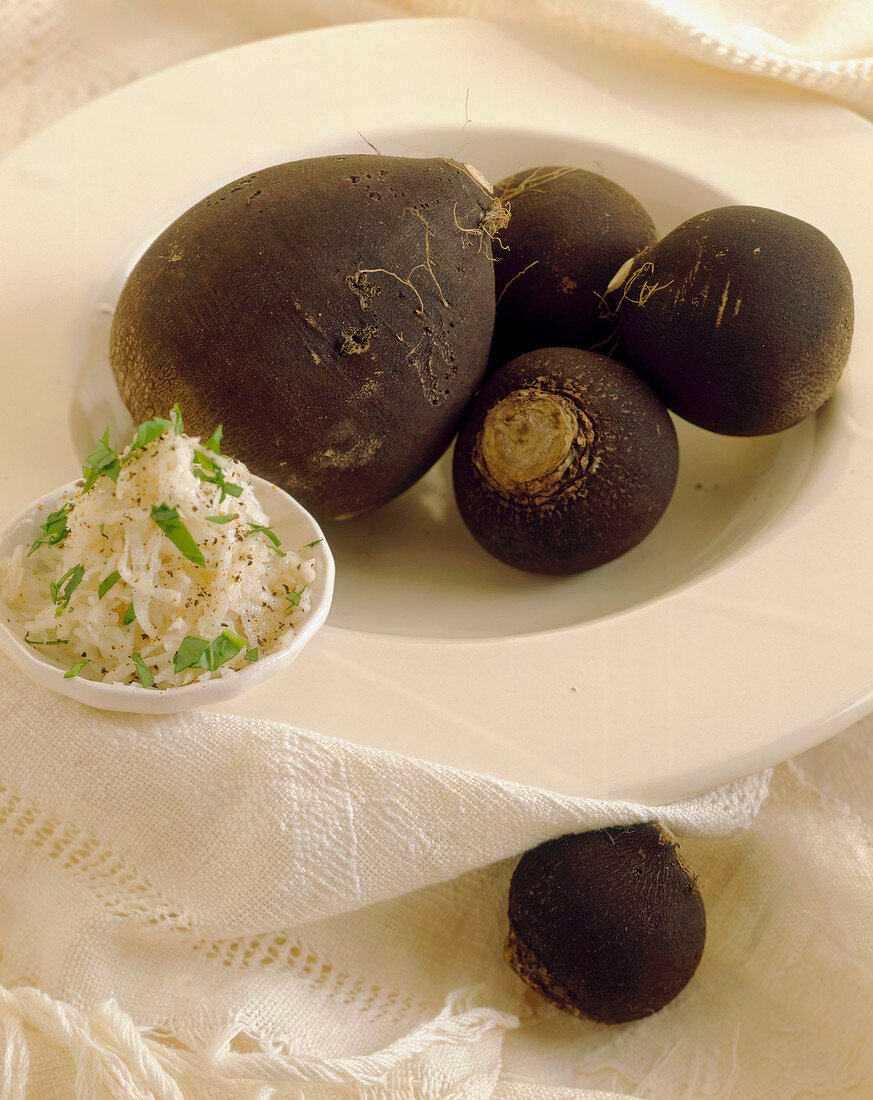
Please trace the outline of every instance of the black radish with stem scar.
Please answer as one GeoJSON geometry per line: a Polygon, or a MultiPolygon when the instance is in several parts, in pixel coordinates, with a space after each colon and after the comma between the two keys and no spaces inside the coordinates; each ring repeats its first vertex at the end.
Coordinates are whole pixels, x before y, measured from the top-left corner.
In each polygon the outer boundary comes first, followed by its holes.
{"type": "Polygon", "coordinates": [[[853,333],[854,307],[851,274],[840,252],[825,234],[805,221],[769,208],[737,205],[718,208],[693,216],[658,242],[629,260],[613,279],[606,297],[620,324],[625,358],[675,413],[698,426],[726,435],[751,436],[782,431],[810,416],[832,396],[847,361],[853,333]]]}
{"type": "Polygon", "coordinates": [[[574,574],[611,561],[640,543],[662,516],[674,491],[678,468],[678,443],[670,415],[657,397],[631,369],[596,353],[572,348],[547,348],[529,352],[505,365],[485,383],[463,419],[453,455],[454,490],[460,514],[474,537],[496,558],[519,569],[544,574],[574,574]]]}
{"type": "Polygon", "coordinates": [[[322,157],[265,167],[218,189],[185,212],[154,241],[133,269],[122,290],[111,332],[111,363],[122,397],[137,422],[180,403],[191,434],[208,434],[217,422],[224,425],[224,447],[259,475],[282,486],[321,519],[347,518],[379,507],[408,487],[432,465],[451,441],[461,414],[484,374],[492,334],[495,296],[491,245],[507,214],[476,169],[447,160],[354,155],[322,157]]]}

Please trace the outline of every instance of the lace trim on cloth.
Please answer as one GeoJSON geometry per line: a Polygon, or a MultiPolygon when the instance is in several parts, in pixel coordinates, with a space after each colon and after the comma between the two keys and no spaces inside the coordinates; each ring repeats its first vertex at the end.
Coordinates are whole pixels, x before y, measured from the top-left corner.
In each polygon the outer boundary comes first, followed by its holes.
{"type": "Polygon", "coordinates": [[[19,842],[41,851],[48,859],[56,861],[62,871],[87,883],[90,895],[102,904],[110,915],[143,919],[152,924],[161,924],[184,930],[188,922],[177,909],[166,902],[152,885],[131,868],[124,859],[81,830],[35,808],[0,781],[0,829],[8,829],[19,842]]]}
{"type": "Polygon", "coordinates": [[[319,990],[327,996],[338,998],[344,1005],[354,1005],[356,1012],[374,1021],[381,1020],[409,1025],[421,1022],[432,1007],[427,1001],[407,994],[389,985],[375,985],[352,975],[307,946],[298,938],[281,933],[228,941],[199,941],[192,946],[193,953],[202,952],[206,958],[228,968],[240,970],[277,966],[285,973],[305,981],[310,988],[319,990]]]}

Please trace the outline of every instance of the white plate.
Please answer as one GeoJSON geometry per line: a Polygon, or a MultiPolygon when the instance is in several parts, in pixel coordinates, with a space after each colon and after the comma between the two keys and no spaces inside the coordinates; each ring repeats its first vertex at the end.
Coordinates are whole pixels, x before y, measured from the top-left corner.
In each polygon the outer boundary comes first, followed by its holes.
{"type": "Polygon", "coordinates": [[[327,624],[290,669],[219,709],[278,719],[363,743],[565,792],[665,800],[729,780],[807,748],[873,709],[873,571],[869,559],[873,473],[873,128],[848,110],[793,90],[641,51],[635,55],[466,20],[403,20],[339,28],[280,38],[207,57],[148,78],[76,112],[18,149],[0,166],[0,368],[5,390],[1,523],[71,475],[107,423],[120,438],[129,424],[106,367],[106,336],[113,302],[134,257],[161,227],[205,192],[255,167],[307,155],[377,148],[386,153],[461,155],[493,178],[540,162],[596,167],[637,195],[664,232],[691,214],[728,201],[774,206],[815,223],[839,245],[856,280],[857,320],[853,354],[836,398],[823,413],[780,437],[730,440],[680,426],[681,483],[667,513],[653,535],[621,560],[578,578],[527,577],[489,559],[468,536],[455,512],[445,460],[401,498],[369,518],[326,529],[338,563],[335,601],[327,624]]]}

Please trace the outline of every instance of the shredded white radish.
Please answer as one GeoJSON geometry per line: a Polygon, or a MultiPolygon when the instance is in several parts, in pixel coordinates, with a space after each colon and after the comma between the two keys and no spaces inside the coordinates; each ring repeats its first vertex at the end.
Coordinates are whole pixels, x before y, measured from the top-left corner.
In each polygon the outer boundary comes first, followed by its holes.
{"type": "Polygon", "coordinates": [[[276,544],[265,512],[255,494],[245,465],[207,449],[199,438],[177,433],[172,426],[146,446],[121,452],[117,481],[104,474],[84,493],[81,488],[71,499],[66,516],[67,535],[55,545],[42,544],[28,556],[30,545],[19,545],[0,566],[0,596],[17,618],[16,625],[28,642],[68,670],[91,680],[168,688],[238,671],[269,652],[287,631],[294,630],[310,606],[310,588],[316,577],[315,562],[294,548],[276,544]],[[176,671],[186,655],[194,654],[208,642],[198,665],[176,671]],[[171,537],[181,524],[195,544],[171,537]],[[165,506],[155,519],[152,506],[165,506]],[[200,551],[204,564],[191,560],[200,551]]]}

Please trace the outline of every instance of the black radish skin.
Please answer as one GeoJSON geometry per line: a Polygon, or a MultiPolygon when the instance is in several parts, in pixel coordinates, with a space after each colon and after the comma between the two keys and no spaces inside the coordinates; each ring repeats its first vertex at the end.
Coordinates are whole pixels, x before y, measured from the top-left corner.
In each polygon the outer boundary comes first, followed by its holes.
{"type": "Polygon", "coordinates": [[[397,496],[424,473],[449,445],[463,410],[484,374],[494,324],[494,281],[490,239],[502,216],[488,184],[474,169],[445,160],[358,155],[323,157],[270,166],[226,185],[193,206],[162,233],[134,267],[123,288],[111,328],[111,364],[122,397],[136,421],[163,414],[178,401],[191,434],[208,434],[221,422],[226,449],[257,474],[280,485],[321,519],[342,519],[369,511],[397,496]]]}
{"type": "Polygon", "coordinates": [[[505,959],[526,983],[562,1011],[608,1024],[620,1024],[646,1017],[662,1009],[682,991],[695,973],[704,951],[706,931],[705,907],[694,877],[681,859],[672,836],[657,822],[565,835],[525,853],[512,876],[508,903],[509,931],[505,947],[505,959]]]}
{"type": "Polygon", "coordinates": [[[850,354],[854,317],[852,278],[841,253],[825,234],[805,221],[771,209],[749,206],[727,206],[696,215],[635,257],[607,296],[619,315],[625,358],[676,414],[698,426],[726,435],[749,436],[779,432],[801,421],[821,407],[833,393],[850,354]]]}
{"type": "Polygon", "coordinates": [[[618,184],[594,172],[563,166],[540,166],[519,172],[495,184],[495,192],[511,210],[509,225],[500,234],[501,246],[495,249],[496,318],[489,372],[530,349],[565,346],[597,350],[608,355],[616,337],[616,322],[605,315],[603,295],[608,282],[626,259],[658,240],[652,220],[640,203],[618,184]]]}
{"type": "Polygon", "coordinates": [[[487,551],[506,564],[531,572],[556,575],[577,573],[605,563],[627,552],[649,533],[664,513],[674,490],[678,468],[678,444],[672,420],[662,403],[632,370],[597,353],[571,348],[549,348],[529,352],[505,365],[485,383],[462,421],[453,456],[453,482],[459,512],[472,534],[487,551]]]}

